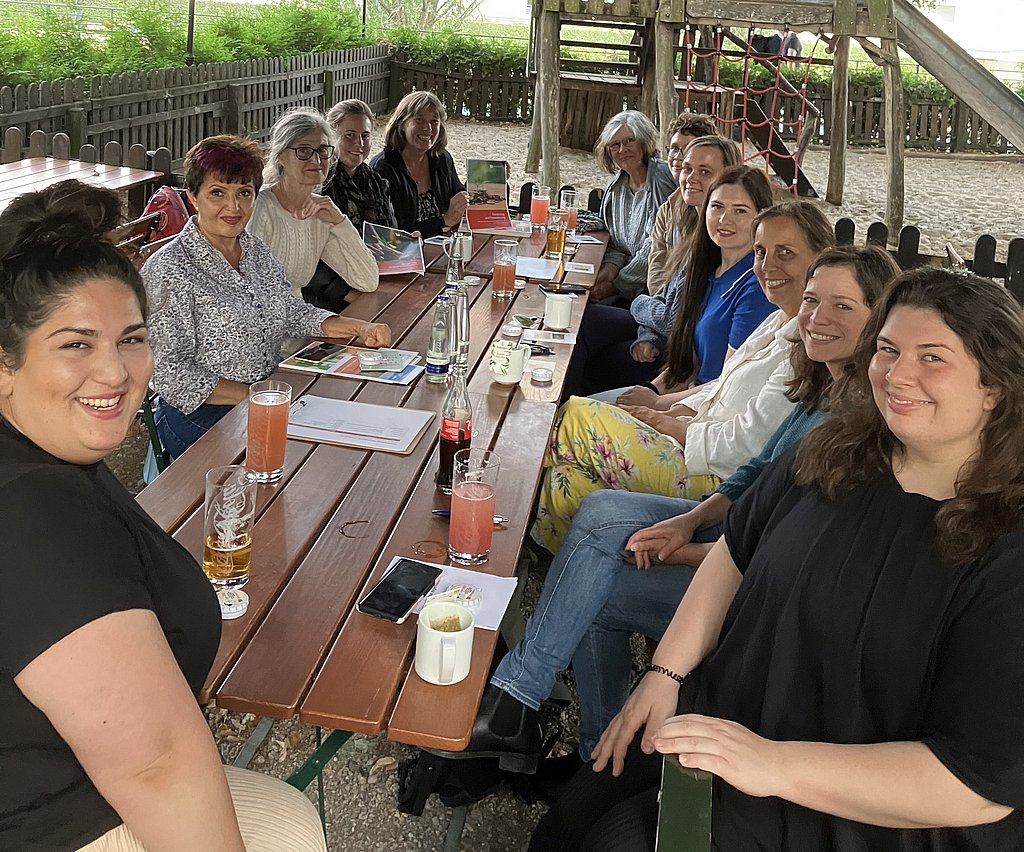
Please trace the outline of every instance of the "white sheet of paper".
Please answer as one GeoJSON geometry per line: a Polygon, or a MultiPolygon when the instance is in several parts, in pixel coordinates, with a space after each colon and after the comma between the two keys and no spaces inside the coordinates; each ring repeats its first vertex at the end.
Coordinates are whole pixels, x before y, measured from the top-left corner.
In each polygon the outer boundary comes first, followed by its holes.
{"type": "Polygon", "coordinates": [[[570,262],[565,262],[565,272],[574,272],[588,274],[593,274],[594,270],[593,264],[570,262]]]}
{"type": "Polygon", "coordinates": [[[517,260],[515,274],[518,277],[545,280],[551,280],[558,272],[561,261],[538,258],[525,257],[519,256],[517,260]]]}
{"type": "MultiPolygon", "coordinates": [[[[475,587],[480,593],[480,602],[478,606],[469,608],[473,614],[475,626],[492,631],[499,628],[518,581],[516,577],[501,577],[474,570],[436,563],[427,563],[442,569],[442,573],[439,577],[431,594],[440,593],[452,586],[464,584],[475,587]]],[[[415,559],[415,557],[396,556],[389,565],[387,571],[403,558],[415,559]]],[[[418,614],[425,602],[424,598],[413,608],[412,613],[418,614]]]]}
{"type": "Polygon", "coordinates": [[[318,441],[341,443],[362,448],[404,453],[413,447],[425,426],[434,416],[433,412],[411,409],[376,405],[305,395],[291,406],[287,437],[318,441]]]}
{"type": "Polygon", "coordinates": [[[524,329],[522,339],[526,343],[575,345],[577,338],[577,334],[570,332],[564,332],[530,329],[524,329]]]}
{"type": "Polygon", "coordinates": [[[570,235],[566,237],[568,242],[576,244],[600,244],[601,241],[595,237],[587,235],[570,235]]]}

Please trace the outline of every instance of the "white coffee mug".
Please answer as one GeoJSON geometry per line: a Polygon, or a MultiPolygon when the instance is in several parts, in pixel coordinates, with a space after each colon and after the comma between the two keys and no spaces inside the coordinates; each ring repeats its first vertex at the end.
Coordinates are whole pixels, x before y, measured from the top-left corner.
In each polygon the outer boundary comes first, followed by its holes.
{"type": "Polygon", "coordinates": [[[437,685],[448,685],[460,682],[468,675],[473,651],[473,615],[468,608],[449,602],[426,603],[418,616],[414,667],[417,675],[427,682],[437,685]],[[448,625],[459,625],[456,631],[435,628],[448,625]]]}
{"type": "Polygon", "coordinates": [[[517,384],[522,380],[529,351],[529,347],[507,340],[496,340],[492,345],[490,353],[489,368],[493,381],[502,384],[517,384]]]}
{"type": "Polygon", "coordinates": [[[571,319],[572,299],[569,295],[548,293],[545,298],[544,317],[544,326],[548,329],[562,331],[569,329],[571,319]]]}

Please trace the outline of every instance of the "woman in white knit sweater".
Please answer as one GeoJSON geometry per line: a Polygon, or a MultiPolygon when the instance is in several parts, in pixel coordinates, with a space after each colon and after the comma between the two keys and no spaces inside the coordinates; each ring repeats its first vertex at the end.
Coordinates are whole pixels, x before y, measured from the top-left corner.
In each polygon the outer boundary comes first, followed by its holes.
{"type": "Polygon", "coordinates": [[[368,292],[378,287],[378,274],[375,260],[348,219],[328,197],[319,194],[335,154],[334,133],[322,115],[313,109],[299,108],[286,113],[276,122],[272,131],[264,176],[264,185],[257,198],[248,230],[265,242],[282,265],[293,290],[311,304],[333,311],[343,309],[349,289],[368,292]]]}

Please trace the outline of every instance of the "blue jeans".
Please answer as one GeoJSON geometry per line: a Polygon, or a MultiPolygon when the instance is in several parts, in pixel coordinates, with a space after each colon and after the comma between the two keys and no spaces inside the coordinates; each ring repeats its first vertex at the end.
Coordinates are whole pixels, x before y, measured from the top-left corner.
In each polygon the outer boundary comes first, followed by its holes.
{"type": "MultiPolygon", "coordinates": [[[[630,686],[630,637],[635,631],[660,640],[696,570],[687,566],[659,566],[643,571],[626,561],[625,543],[634,532],[667,518],[682,514],[698,504],[691,500],[602,489],[585,497],[563,544],[550,565],[536,610],[527,623],[525,637],[499,664],[490,682],[536,710],[550,694],[557,674],[572,662],[581,703],[580,755],[587,760],[603,731],[624,703],[630,686]]],[[[721,533],[720,525],[699,530],[693,541],[714,542],[721,533]]]]}
{"type": "Polygon", "coordinates": [[[158,435],[163,446],[167,451],[173,462],[234,407],[230,405],[201,404],[194,412],[186,414],[165,402],[162,398],[158,398],[154,417],[158,435]]]}

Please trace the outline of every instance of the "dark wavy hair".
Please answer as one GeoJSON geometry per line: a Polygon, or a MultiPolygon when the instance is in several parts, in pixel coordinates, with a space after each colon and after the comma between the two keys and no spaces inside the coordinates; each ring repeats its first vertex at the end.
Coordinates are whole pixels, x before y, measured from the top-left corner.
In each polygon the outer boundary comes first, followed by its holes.
{"type": "Polygon", "coordinates": [[[688,382],[698,367],[693,339],[697,321],[712,275],[722,259],[721,250],[712,240],[706,226],[707,209],[715,190],[726,185],[739,185],[745,190],[757,210],[762,211],[772,205],[772,189],[762,170],[742,165],[725,169],[708,188],[698,221],[699,225],[689,237],[687,268],[687,280],[683,290],[673,329],[669,337],[666,359],[669,384],[688,382]]]}
{"type": "Polygon", "coordinates": [[[89,186],[76,180],[65,180],[40,191],[21,195],[9,204],[0,216],[0,356],[8,368],[17,369],[22,365],[26,337],[44,322],[77,288],[91,279],[110,278],[123,282],[137,297],[144,319],[148,312],[145,290],[140,276],[126,256],[103,236],[121,222],[121,201],[115,192],[89,186]]]}
{"type": "MultiPolygon", "coordinates": [[[[901,272],[899,266],[888,252],[877,246],[871,244],[862,247],[848,246],[829,247],[818,254],[807,269],[805,285],[820,268],[845,267],[849,269],[861,290],[864,302],[869,307],[873,307],[886,286],[901,272]]],[[[790,357],[794,377],[788,382],[785,394],[791,401],[802,404],[806,408],[820,407],[833,386],[833,377],[825,364],[813,361],[809,358],[803,345],[796,345],[791,348],[790,357]]],[[[852,360],[845,365],[847,376],[852,372],[852,360]]],[[[799,342],[799,336],[793,342],[799,342]]]]}
{"type": "Polygon", "coordinates": [[[982,556],[1000,534],[1021,529],[1024,512],[1024,397],[1024,310],[1001,285],[972,275],[924,267],[899,275],[882,295],[859,342],[849,391],[837,400],[831,417],[803,440],[798,449],[794,469],[797,484],[815,486],[833,501],[869,478],[892,470],[892,460],[903,452],[903,444],[891,433],[873,399],[867,369],[875,352],[877,336],[893,309],[902,306],[934,311],[962,341],[967,352],[978,362],[982,384],[1001,393],[981,433],[978,451],[959,472],[953,498],[945,501],[936,514],[936,546],[940,557],[954,565],[965,565],[982,556]]]}

